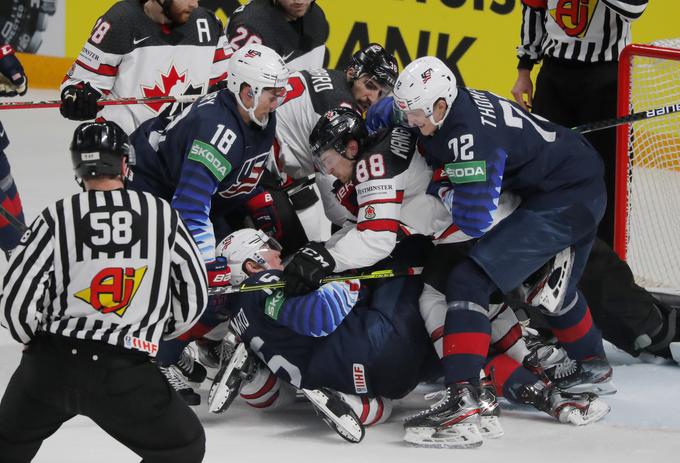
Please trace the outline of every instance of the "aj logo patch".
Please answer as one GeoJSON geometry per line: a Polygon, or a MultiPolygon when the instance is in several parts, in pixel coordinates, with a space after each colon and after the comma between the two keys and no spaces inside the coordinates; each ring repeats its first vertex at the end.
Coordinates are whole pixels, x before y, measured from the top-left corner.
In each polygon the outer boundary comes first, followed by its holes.
{"type": "Polygon", "coordinates": [[[96,310],[104,314],[114,313],[120,317],[122,317],[132,301],[142,281],[147,269],[147,266],[136,269],[129,267],[124,268],[116,267],[110,267],[102,270],[92,279],[89,287],[79,291],[74,294],[75,297],[84,301],[89,304],[96,310]]]}

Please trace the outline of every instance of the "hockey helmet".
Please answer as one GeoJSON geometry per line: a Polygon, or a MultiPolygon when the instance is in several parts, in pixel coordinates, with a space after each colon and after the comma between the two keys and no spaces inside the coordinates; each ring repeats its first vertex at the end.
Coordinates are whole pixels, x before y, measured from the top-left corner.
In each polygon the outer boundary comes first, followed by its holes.
{"type": "Polygon", "coordinates": [[[86,122],[76,127],[70,147],[73,168],[78,178],[94,177],[104,175],[123,176],[121,158],[126,158],[127,164],[131,166],[135,164],[134,153],[127,135],[123,129],[114,122],[110,121],[103,122],[86,122]]]}
{"type": "Polygon", "coordinates": [[[238,103],[249,115],[251,120],[262,128],[266,127],[269,118],[268,114],[264,116],[264,120],[258,120],[255,116],[255,110],[263,90],[268,89],[275,91],[280,105],[285,98],[287,81],[289,76],[289,71],[281,57],[272,49],[261,44],[247,44],[238,50],[231,56],[228,65],[227,87],[235,96],[238,103]],[[251,108],[246,108],[240,97],[240,92],[243,85],[250,85],[253,98],[253,104],[251,108]]]}
{"type": "Polygon", "coordinates": [[[352,70],[354,78],[358,78],[365,74],[372,76],[378,84],[385,88],[387,94],[394,88],[398,73],[398,65],[395,57],[389,53],[380,45],[376,43],[371,43],[365,48],[355,53],[352,57],[351,62],[347,69],[352,70]]]}
{"type": "Polygon", "coordinates": [[[270,269],[264,254],[265,253],[272,250],[281,252],[281,244],[261,230],[251,228],[234,231],[220,242],[217,247],[217,255],[225,257],[231,270],[230,282],[234,287],[239,285],[249,276],[245,271],[244,264],[248,261],[252,261],[266,269],[270,269]]]}
{"type": "Polygon", "coordinates": [[[352,139],[356,140],[361,148],[368,135],[363,118],[355,111],[351,109],[343,107],[339,107],[328,111],[317,122],[310,135],[309,140],[315,166],[322,174],[327,175],[327,170],[322,155],[331,148],[338,152],[341,156],[346,157],[346,145],[352,139]]]}
{"type": "Polygon", "coordinates": [[[457,95],[456,79],[453,73],[440,59],[430,56],[426,56],[413,61],[402,71],[397,80],[393,91],[394,99],[393,107],[395,115],[400,124],[410,127],[418,126],[417,121],[426,118],[436,126],[440,127],[450,110],[457,95]],[[435,122],[433,116],[434,105],[440,99],[444,99],[447,104],[447,109],[441,121],[435,122]]]}

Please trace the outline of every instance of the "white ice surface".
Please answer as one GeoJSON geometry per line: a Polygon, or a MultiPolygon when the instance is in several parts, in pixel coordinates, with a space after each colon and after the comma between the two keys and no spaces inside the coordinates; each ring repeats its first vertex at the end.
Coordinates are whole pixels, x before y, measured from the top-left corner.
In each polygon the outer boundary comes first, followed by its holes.
{"type": "MultiPolygon", "coordinates": [[[[371,462],[380,461],[417,463],[452,462],[468,459],[476,463],[551,462],[608,462],[665,463],[680,460],[680,366],[644,364],[608,346],[609,358],[615,366],[614,379],[619,391],[615,396],[604,398],[612,405],[612,412],[604,421],[585,427],[562,425],[544,415],[523,409],[506,409],[502,419],[506,435],[475,450],[429,450],[407,447],[402,442],[401,418],[425,405],[422,395],[415,392],[396,404],[392,419],[387,423],[368,430],[364,441],[357,445],[344,442],[325,426],[306,405],[299,404],[284,412],[265,413],[252,409],[237,401],[226,415],[211,415],[202,406],[196,410],[206,429],[207,447],[205,463],[262,462],[371,462]]],[[[12,141],[7,153],[20,191],[28,219],[32,218],[48,203],[79,190],[71,175],[68,145],[76,123],[62,120],[57,110],[0,111],[0,118],[12,141]]],[[[46,440],[34,461],[40,463],[114,463],[139,461],[138,457],[100,430],[88,419],[79,417],[68,422],[53,436],[46,440]]],[[[12,341],[7,331],[0,328],[0,394],[2,394],[20,358],[20,346],[12,341]]],[[[31,100],[56,98],[56,92],[35,92],[27,96],[31,100]]]]}

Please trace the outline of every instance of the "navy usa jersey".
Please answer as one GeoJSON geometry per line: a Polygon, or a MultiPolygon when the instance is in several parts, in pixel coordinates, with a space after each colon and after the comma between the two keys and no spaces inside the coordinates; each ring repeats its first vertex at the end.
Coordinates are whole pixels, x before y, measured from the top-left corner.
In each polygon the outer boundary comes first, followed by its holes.
{"type": "Polygon", "coordinates": [[[472,237],[482,236],[490,227],[497,211],[501,192],[510,192],[520,196],[523,207],[543,209],[572,205],[604,193],[603,164],[598,154],[580,134],[525,111],[516,104],[486,91],[459,88],[459,93],[441,128],[432,137],[420,137],[428,161],[436,168],[443,168],[453,187],[447,206],[451,209],[453,221],[459,228],[472,237]]]}
{"type": "MultiPolygon", "coordinates": [[[[244,122],[238,112],[235,97],[227,89],[203,96],[166,127],[160,118],[153,119],[143,124],[131,137],[137,158],[129,188],[151,192],[171,202],[186,224],[206,260],[215,259],[215,237],[209,217],[212,203],[217,200],[234,206],[242,203],[258,184],[273,142],[276,123],[276,116],[272,113],[265,129],[244,122]]],[[[221,209],[228,208],[222,203],[221,209]]]]}

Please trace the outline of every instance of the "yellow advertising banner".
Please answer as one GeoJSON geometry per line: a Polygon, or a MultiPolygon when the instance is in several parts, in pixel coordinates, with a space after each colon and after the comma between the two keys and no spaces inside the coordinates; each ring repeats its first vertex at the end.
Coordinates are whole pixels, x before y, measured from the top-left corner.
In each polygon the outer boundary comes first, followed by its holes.
{"type": "MultiPolygon", "coordinates": [[[[519,42],[521,19],[521,0],[318,0],[328,19],[330,26],[330,36],[327,44],[329,52],[329,67],[343,66],[353,52],[369,42],[379,42],[396,55],[401,67],[416,57],[431,54],[438,56],[452,68],[463,85],[487,89],[507,96],[516,76],[516,61],[515,49],[519,42]]],[[[680,15],[680,0],[652,0],[641,18],[633,24],[633,37],[635,42],[648,42],[663,38],[680,37],[678,22],[680,15]]],[[[66,35],[65,48],[67,57],[76,57],[97,18],[113,4],[116,0],[68,0],[65,25],[66,35]]],[[[202,0],[201,5],[217,10],[218,15],[226,22],[228,16],[238,4],[247,1],[227,0],[202,0]]]]}

